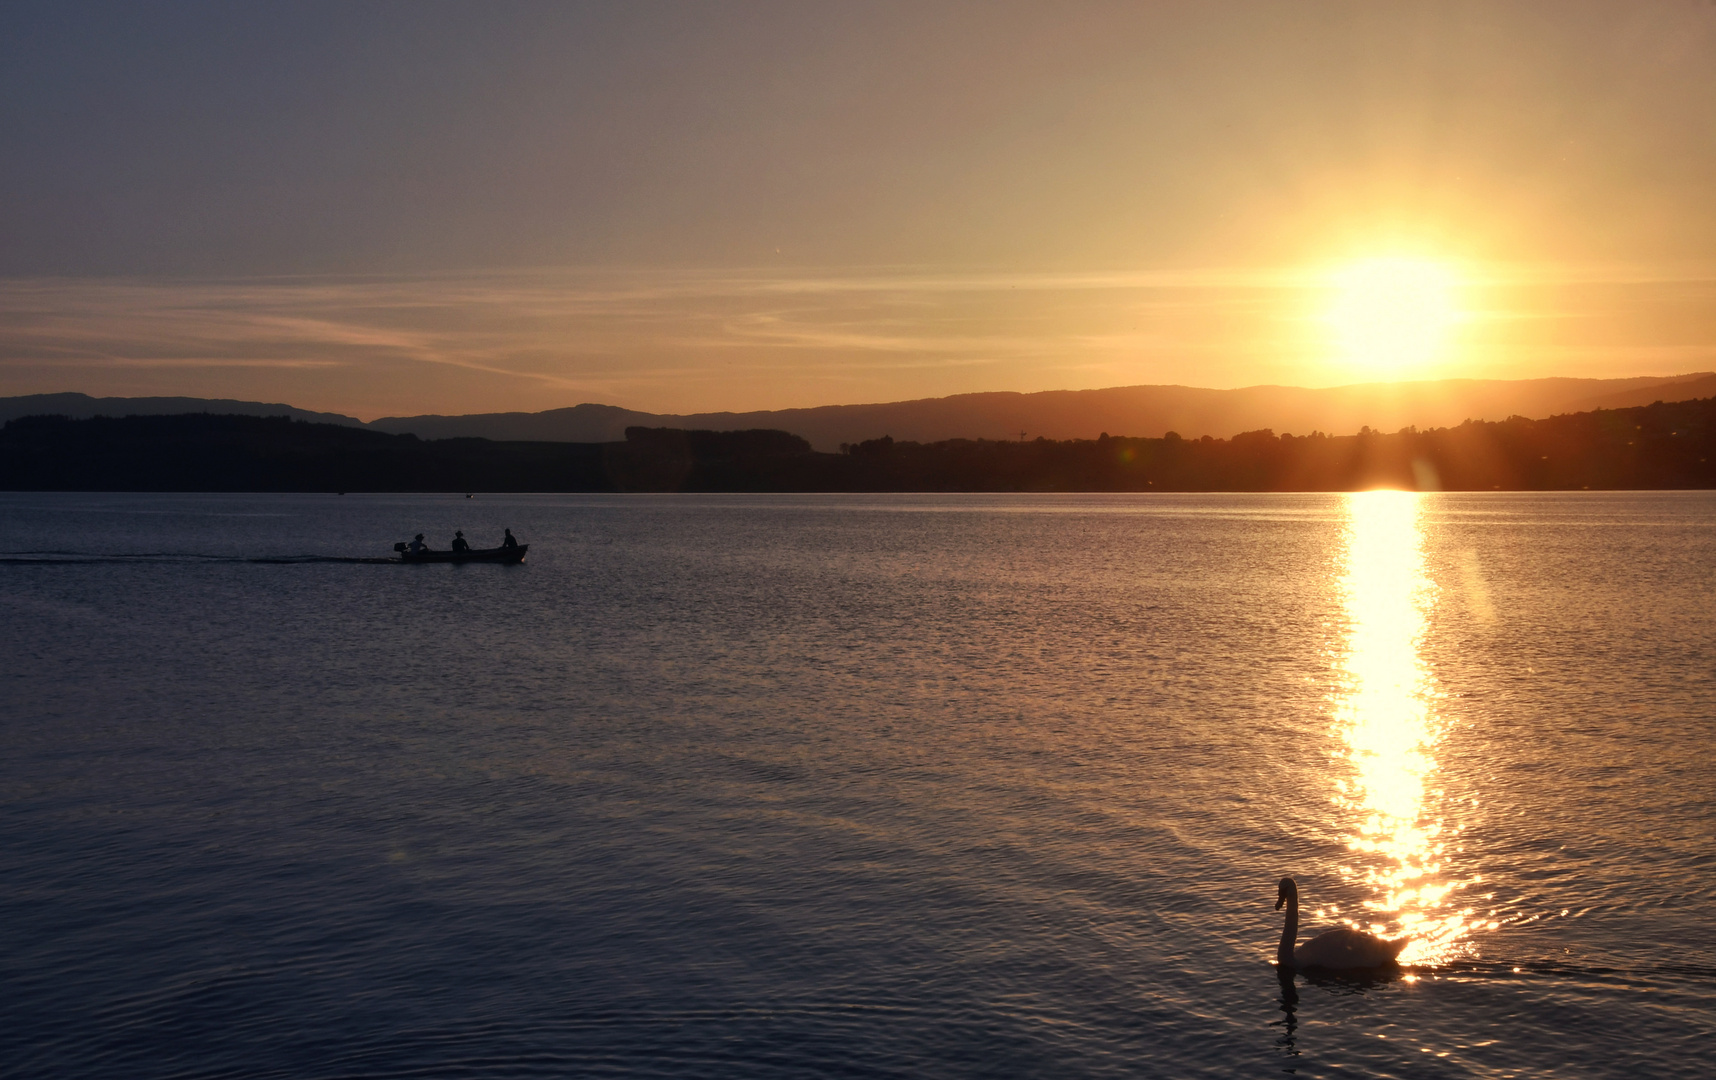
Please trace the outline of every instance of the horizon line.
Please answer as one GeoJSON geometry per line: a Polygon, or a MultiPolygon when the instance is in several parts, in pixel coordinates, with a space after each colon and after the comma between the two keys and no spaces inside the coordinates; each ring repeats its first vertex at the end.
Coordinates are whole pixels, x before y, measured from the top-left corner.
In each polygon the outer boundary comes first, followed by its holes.
{"type": "Polygon", "coordinates": [[[308,413],[343,417],[367,425],[385,420],[448,419],[501,416],[535,416],[590,407],[658,417],[708,417],[811,412],[833,409],[882,408],[987,396],[1037,397],[1053,394],[1097,394],[1129,390],[1176,390],[1215,394],[1236,394],[1252,391],[1300,391],[1312,393],[1375,389],[1379,390],[1454,384],[1518,384],[1555,382],[1672,384],[1716,376],[1716,369],[1660,375],[1593,376],[1541,376],[1525,378],[1487,378],[1460,376],[1432,379],[1379,380],[1319,386],[1273,383],[1262,383],[1233,387],[1210,387],[1179,383],[1140,383],[1088,388],[1060,388],[1028,391],[1004,390],[967,391],[951,394],[889,400],[826,403],[818,405],[747,409],[723,409],[683,412],[639,409],[596,400],[538,410],[495,410],[461,413],[385,413],[369,418],[328,409],[307,408],[284,401],[268,401],[186,394],[97,395],[78,390],[41,391],[0,396],[0,402],[25,398],[76,395],[92,401],[140,401],[181,399],[193,401],[281,407],[308,413]]]}

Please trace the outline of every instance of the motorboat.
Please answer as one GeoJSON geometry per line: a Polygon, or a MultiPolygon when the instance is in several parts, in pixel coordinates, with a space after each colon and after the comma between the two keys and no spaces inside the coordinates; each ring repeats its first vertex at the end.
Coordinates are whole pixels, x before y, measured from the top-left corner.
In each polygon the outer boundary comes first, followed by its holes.
{"type": "Polygon", "coordinates": [[[464,563],[471,562],[517,564],[523,561],[528,550],[529,544],[482,549],[467,549],[463,551],[424,550],[413,553],[406,542],[394,544],[394,551],[399,553],[399,561],[406,563],[464,563]]]}

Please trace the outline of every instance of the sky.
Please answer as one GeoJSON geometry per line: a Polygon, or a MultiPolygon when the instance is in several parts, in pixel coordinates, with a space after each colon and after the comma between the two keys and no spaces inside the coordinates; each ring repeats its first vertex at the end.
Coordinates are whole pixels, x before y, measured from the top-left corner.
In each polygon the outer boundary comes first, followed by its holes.
{"type": "Polygon", "coordinates": [[[1319,386],[1407,378],[1670,375],[1716,368],[1716,1],[1590,3],[935,3],[24,3],[0,7],[0,395],[74,390],[99,395],[178,394],[274,401],[361,416],[543,409],[594,401],[663,412],[738,410],[1147,383],[1319,386]]]}

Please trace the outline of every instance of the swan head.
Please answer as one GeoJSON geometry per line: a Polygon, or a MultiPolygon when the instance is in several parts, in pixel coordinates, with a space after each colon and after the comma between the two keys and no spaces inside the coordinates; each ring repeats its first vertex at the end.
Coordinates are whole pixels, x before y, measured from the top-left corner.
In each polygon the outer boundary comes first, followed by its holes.
{"type": "Polygon", "coordinates": [[[1275,907],[1278,911],[1290,900],[1297,900],[1297,890],[1295,880],[1290,877],[1283,877],[1278,884],[1278,897],[1275,907]]]}

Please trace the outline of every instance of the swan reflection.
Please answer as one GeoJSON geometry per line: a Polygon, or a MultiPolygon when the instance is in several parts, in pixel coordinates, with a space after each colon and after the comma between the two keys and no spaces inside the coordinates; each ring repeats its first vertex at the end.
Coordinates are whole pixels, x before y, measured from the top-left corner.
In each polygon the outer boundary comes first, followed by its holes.
{"type": "Polygon", "coordinates": [[[1348,495],[1344,572],[1340,583],[1347,628],[1341,658],[1343,677],[1336,710],[1339,745],[1335,799],[1353,858],[1340,871],[1369,890],[1364,913],[1321,911],[1351,925],[1391,937],[1405,932],[1414,938],[1400,958],[1401,963],[1437,963],[1459,953],[1469,914],[1453,908],[1455,886],[1445,874],[1446,828],[1437,813],[1440,793],[1432,789],[1441,730],[1432,684],[1419,650],[1437,592],[1425,569],[1422,498],[1410,492],[1375,491],[1348,495]]]}
{"type": "Polygon", "coordinates": [[[1288,1057],[1298,1057],[1299,1053],[1296,1044],[1296,1012],[1299,999],[1295,982],[1295,972],[1290,968],[1277,968],[1277,975],[1280,991],[1279,1006],[1283,1019],[1272,1022],[1271,1026],[1283,1028],[1276,1042],[1277,1047],[1288,1057]]]}

